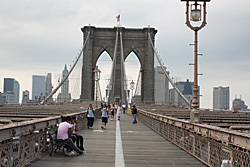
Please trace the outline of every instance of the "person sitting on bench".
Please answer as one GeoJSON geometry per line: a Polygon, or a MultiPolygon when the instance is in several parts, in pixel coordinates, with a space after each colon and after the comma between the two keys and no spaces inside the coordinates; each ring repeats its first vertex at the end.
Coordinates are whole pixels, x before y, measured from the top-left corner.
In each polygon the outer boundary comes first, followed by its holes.
{"type": "Polygon", "coordinates": [[[83,151],[76,147],[73,142],[71,138],[68,136],[71,136],[72,132],[73,126],[70,124],[72,119],[70,118],[72,117],[68,116],[64,119],[64,122],[60,123],[58,129],[57,135],[57,139],[60,139],[67,144],[67,150],[66,155],[70,156],[76,154],[71,150],[74,150],[81,155],[83,154],[83,151]]]}
{"type": "Polygon", "coordinates": [[[72,135],[70,136],[74,144],[76,142],[77,147],[81,150],[84,151],[83,144],[83,136],[79,135],[77,131],[78,131],[78,122],[75,116],[73,116],[72,119],[72,123],[71,123],[73,127],[72,135]]]}

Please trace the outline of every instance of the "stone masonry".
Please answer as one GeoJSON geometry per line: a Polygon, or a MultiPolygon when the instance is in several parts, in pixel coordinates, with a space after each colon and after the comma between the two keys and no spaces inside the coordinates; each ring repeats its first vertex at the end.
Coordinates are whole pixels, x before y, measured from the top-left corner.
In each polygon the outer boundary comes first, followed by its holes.
{"type": "MultiPolygon", "coordinates": [[[[93,26],[85,26],[81,29],[83,33],[83,40],[85,41],[87,37],[88,32],[90,31],[90,38],[85,47],[83,54],[82,79],[81,92],[80,101],[90,101],[94,99],[94,75],[93,71],[95,68],[97,61],[102,53],[105,51],[107,52],[113,61],[114,55],[116,35],[117,31],[122,33],[124,60],[125,61],[128,55],[133,51],[140,61],[141,67],[141,73],[142,77],[141,84],[141,101],[144,103],[154,103],[155,98],[154,97],[154,54],[153,49],[148,38],[148,32],[149,32],[154,43],[157,30],[153,28],[146,28],[140,29],[119,27],[109,28],[97,28],[93,26]]],[[[121,73],[121,65],[120,61],[121,55],[120,35],[119,37],[117,47],[117,56],[115,68],[116,72],[114,80],[115,80],[114,90],[114,95],[113,99],[117,98],[121,98],[122,91],[121,86],[121,79],[124,78],[120,75],[121,73]]]]}

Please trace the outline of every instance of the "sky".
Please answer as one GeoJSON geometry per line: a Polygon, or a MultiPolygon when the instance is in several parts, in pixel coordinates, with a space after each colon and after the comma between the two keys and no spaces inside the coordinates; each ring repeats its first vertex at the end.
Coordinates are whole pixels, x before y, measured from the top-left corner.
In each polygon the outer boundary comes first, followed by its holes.
{"type": "MultiPolygon", "coordinates": [[[[77,55],[82,45],[82,33],[80,28],[90,24],[97,27],[113,27],[117,24],[116,18],[120,10],[121,18],[121,23],[124,27],[131,28],[142,28],[150,26],[156,28],[158,31],[155,45],[165,65],[176,81],[184,81],[187,79],[193,80],[193,68],[187,64],[193,63],[193,47],[188,45],[194,41],[194,33],[185,24],[185,3],[178,0],[135,0],[57,0],[1,0],[0,11],[0,91],[3,91],[3,78],[11,77],[19,81],[20,85],[20,93],[24,90],[32,90],[32,75],[44,75],[51,71],[53,78],[53,84],[56,85],[57,79],[60,76],[65,64],[69,67],[77,55]]],[[[204,54],[199,59],[199,73],[204,74],[198,78],[201,89],[201,108],[212,108],[212,103],[213,87],[218,86],[230,86],[230,107],[236,95],[244,100],[247,105],[250,105],[250,27],[250,0],[211,0],[207,5],[207,23],[206,27],[199,31],[198,41],[199,53],[204,54]]],[[[132,73],[128,78],[136,80],[137,76],[132,73]]],[[[99,59],[103,59],[100,64],[105,64],[105,59],[105,55],[99,59]]],[[[80,73],[80,67],[78,67],[76,73],[80,73]]],[[[102,73],[102,76],[107,78],[107,74],[102,73]]],[[[106,65],[110,67],[110,62],[107,61],[106,65]]]]}

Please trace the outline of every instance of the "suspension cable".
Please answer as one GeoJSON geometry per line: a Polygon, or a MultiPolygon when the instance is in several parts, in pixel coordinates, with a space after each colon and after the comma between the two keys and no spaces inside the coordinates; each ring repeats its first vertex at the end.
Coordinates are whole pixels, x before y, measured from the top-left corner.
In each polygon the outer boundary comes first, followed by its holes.
{"type": "Polygon", "coordinates": [[[120,71],[123,71],[123,75],[120,76],[123,76],[122,93],[122,99],[124,96],[123,94],[124,90],[125,88],[125,97],[126,95],[125,100],[126,106],[128,102],[128,98],[127,83],[126,73],[124,60],[123,45],[122,32],[120,32],[120,36],[121,52],[121,62],[122,70],[120,71]]]}
{"type": "Polygon", "coordinates": [[[58,86],[39,104],[43,105],[46,104],[46,103],[57,91],[67,79],[75,67],[79,60],[82,54],[87,42],[89,41],[90,33],[90,32],[89,30],[87,37],[83,46],[79,54],[78,55],[78,56],[75,62],[68,73],[65,78],[63,78],[58,86]]]}
{"type": "Polygon", "coordinates": [[[117,29],[116,36],[115,46],[114,53],[113,62],[111,74],[110,79],[108,91],[108,102],[110,102],[111,93],[112,93],[112,97],[114,97],[114,89],[115,83],[114,85],[113,79],[115,79],[115,75],[116,63],[117,50],[118,36],[118,31],[117,29]],[[111,88],[112,90],[110,93],[111,88]]]}
{"type": "MultiPolygon", "coordinates": [[[[134,94],[135,97],[137,90],[139,87],[139,82],[141,82],[141,78],[140,80],[141,74],[141,69],[140,67],[139,72],[137,80],[136,87],[134,94]]],[[[131,100],[132,102],[133,99],[133,94],[131,100]]]]}
{"type": "Polygon", "coordinates": [[[166,70],[163,66],[163,64],[162,64],[158,55],[154,46],[151,38],[150,33],[148,33],[148,36],[152,47],[154,51],[154,55],[155,55],[158,61],[158,62],[160,65],[166,76],[173,87],[176,91],[186,103],[190,106],[191,106],[191,102],[184,96],[174,82],[168,74],[166,70]]]}

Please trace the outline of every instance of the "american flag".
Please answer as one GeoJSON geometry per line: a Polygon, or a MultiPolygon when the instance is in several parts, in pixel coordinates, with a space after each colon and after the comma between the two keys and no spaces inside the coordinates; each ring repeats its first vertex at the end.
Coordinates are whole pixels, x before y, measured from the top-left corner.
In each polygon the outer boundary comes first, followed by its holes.
{"type": "Polygon", "coordinates": [[[120,13],[117,17],[116,15],[117,21],[118,22],[120,22],[120,13]]]}

